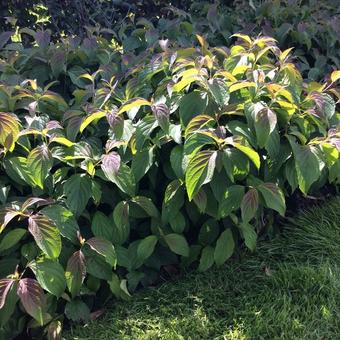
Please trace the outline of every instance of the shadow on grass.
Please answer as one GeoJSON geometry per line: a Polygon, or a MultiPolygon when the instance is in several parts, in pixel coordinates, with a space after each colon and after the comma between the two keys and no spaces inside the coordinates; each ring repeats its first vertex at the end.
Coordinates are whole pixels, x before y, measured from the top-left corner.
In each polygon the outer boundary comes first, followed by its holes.
{"type": "Polygon", "coordinates": [[[84,326],[77,326],[64,336],[68,339],[296,339],[333,339],[340,338],[340,242],[340,199],[337,198],[321,207],[313,209],[300,215],[286,227],[285,236],[270,242],[260,244],[255,254],[246,256],[244,261],[238,262],[229,261],[223,268],[215,269],[202,273],[192,273],[175,282],[169,282],[156,289],[149,289],[135,295],[131,302],[117,302],[103,318],[84,326]]]}

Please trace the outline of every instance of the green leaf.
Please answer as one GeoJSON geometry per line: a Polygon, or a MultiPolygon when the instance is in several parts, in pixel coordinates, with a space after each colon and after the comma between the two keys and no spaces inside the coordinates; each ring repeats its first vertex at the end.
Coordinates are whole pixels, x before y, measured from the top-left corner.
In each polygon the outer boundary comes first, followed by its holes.
{"type": "Polygon", "coordinates": [[[108,264],[104,257],[100,255],[89,247],[83,247],[82,250],[84,254],[86,261],[86,272],[92,276],[98,279],[105,280],[110,280],[112,272],[112,266],[108,264]]]}
{"type": "Polygon", "coordinates": [[[49,218],[56,226],[59,230],[62,236],[68,239],[75,244],[78,244],[78,238],[77,234],[79,231],[79,227],[77,222],[72,212],[66,208],[60,205],[56,204],[55,205],[51,205],[42,209],[41,212],[49,218]]]}
{"type": "Polygon", "coordinates": [[[110,287],[111,292],[118,298],[120,298],[124,300],[129,300],[131,296],[128,291],[124,282],[126,283],[126,280],[124,280],[120,281],[118,277],[114,272],[112,275],[112,278],[108,283],[110,287]]]}
{"type": "Polygon", "coordinates": [[[220,229],[218,222],[214,219],[210,218],[212,219],[207,220],[202,226],[199,233],[198,238],[199,243],[203,244],[204,245],[208,245],[213,243],[219,235],[220,229]]]}
{"type": "Polygon", "coordinates": [[[46,145],[41,145],[32,150],[29,154],[27,158],[27,166],[29,170],[33,176],[34,180],[39,187],[43,190],[45,180],[51,169],[53,165],[53,161],[51,153],[46,145]]]}
{"type": "Polygon", "coordinates": [[[159,215],[159,214],[158,210],[154,204],[151,199],[143,196],[137,196],[131,199],[131,201],[135,203],[141,207],[150,217],[156,217],[156,219],[159,215]]]}
{"type": "Polygon", "coordinates": [[[171,138],[178,144],[181,144],[182,142],[182,132],[181,125],[179,124],[169,124],[169,129],[168,133],[171,138]]]}
{"type": "Polygon", "coordinates": [[[167,187],[165,191],[163,204],[162,209],[162,220],[165,222],[169,222],[173,217],[173,216],[177,215],[184,203],[184,197],[185,191],[184,193],[183,183],[179,180],[175,180],[171,182],[170,182],[167,187]]]}
{"type": "Polygon", "coordinates": [[[82,301],[80,299],[76,299],[66,303],[65,310],[65,314],[67,318],[75,322],[86,322],[90,321],[91,316],[89,307],[82,301]]]}
{"type": "Polygon", "coordinates": [[[170,218],[169,222],[172,230],[176,233],[181,233],[184,231],[186,224],[185,218],[184,217],[182,213],[178,212],[178,213],[170,218]]]}
{"type": "Polygon", "coordinates": [[[186,156],[191,156],[191,157],[199,151],[204,147],[208,145],[216,145],[223,140],[219,139],[217,135],[211,132],[207,131],[198,131],[195,133],[190,135],[186,140],[184,146],[184,152],[186,156]]]}
{"type": "Polygon", "coordinates": [[[259,199],[258,192],[255,188],[251,188],[243,197],[241,204],[241,211],[242,219],[245,223],[250,221],[255,215],[257,211],[259,203],[259,199]]]}
{"type": "Polygon", "coordinates": [[[203,93],[198,91],[193,91],[183,97],[180,102],[179,111],[180,119],[183,126],[187,126],[187,125],[191,120],[193,118],[205,112],[207,106],[208,100],[207,96],[203,93]]]}
{"type": "Polygon", "coordinates": [[[63,109],[66,109],[68,106],[64,99],[58,94],[50,91],[46,91],[39,99],[39,101],[43,101],[52,102],[52,104],[58,103],[63,109]]]}
{"type": "Polygon", "coordinates": [[[154,148],[152,147],[149,149],[147,149],[139,152],[133,157],[132,162],[131,169],[133,174],[136,181],[137,182],[146,174],[153,164],[154,160],[154,148]]]}
{"type": "Polygon", "coordinates": [[[25,229],[19,228],[15,228],[17,229],[10,230],[3,238],[0,243],[0,252],[8,249],[17,244],[26,233],[27,232],[25,229]]]}
{"type": "Polygon", "coordinates": [[[234,142],[233,144],[235,148],[239,150],[243,153],[253,162],[257,169],[259,169],[261,164],[260,162],[260,158],[257,152],[250,147],[245,145],[243,145],[240,143],[234,142]]]}
{"type": "Polygon", "coordinates": [[[244,187],[239,185],[232,185],[225,190],[223,197],[219,204],[219,215],[222,219],[223,218],[227,217],[232,212],[240,208],[243,196],[244,196],[244,187]]]}
{"type": "Polygon", "coordinates": [[[199,152],[192,157],[189,162],[185,176],[186,185],[189,201],[197,194],[202,185],[208,183],[212,178],[214,172],[217,153],[213,151],[209,150],[205,150],[199,152]]]}
{"type": "Polygon", "coordinates": [[[176,234],[172,233],[174,234],[169,234],[164,236],[164,239],[167,244],[171,250],[175,253],[179,255],[185,256],[189,256],[189,249],[190,251],[188,244],[186,240],[183,235],[176,234]]]}
{"type": "Polygon", "coordinates": [[[36,278],[43,289],[56,296],[56,297],[60,297],[66,289],[66,283],[64,270],[62,266],[58,262],[47,259],[40,259],[30,263],[29,266],[34,273],[36,278]]]}
{"type": "Polygon", "coordinates": [[[263,197],[268,208],[275,210],[280,213],[280,215],[284,216],[286,208],[284,195],[280,188],[275,184],[273,183],[265,183],[257,187],[257,188],[261,193],[263,197]]]}
{"type": "Polygon", "coordinates": [[[60,233],[58,229],[52,221],[46,216],[36,214],[38,215],[31,215],[28,220],[28,229],[34,238],[36,243],[41,250],[50,258],[58,258],[61,251],[61,240],[60,233]]]}
{"type": "Polygon", "coordinates": [[[211,93],[217,105],[222,108],[228,104],[230,96],[229,92],[228,87],[224,81],[216,78],[208,81],[208,86],[211,93]]]}
{"type": "Polygon", "coordinates": [[[122,163],[117,173],[111,175],[108,179],[117,185],[119,189],[123,191],[125,193],[131,196],[135,196],[135,185],[136,187],[135,179],[131,170],[126,164],[122,163]]]}
{"type": "Polygon", "coordinates": [[[293,158],[291,158],[286,162],[285,167],[285,175],[289,184],[291,187],[292,192],[294,192],[298,186],[298,181],[297,174],[295,166],[295,162],[293,158]]]}
{"type": "Polygon", "coordinates": [[[296,143],[293,138],[289,136],[288,139],[293,151],[299,187],[301,191],[305,194],[307,194],[311,186],[314,182],[318,180],[321,174],[320,169],[320,161],[314,150],[313,146],[307,145],[302,146],[296,143]]]}
{"type": "Polygon", "coordinates": [[[4,160],[3,164],[5,169],[8,176],[16,182],[20,184],[25,185],[27,184],[33,187],[36,187],[36,184],[32,175],[28,168],[27,163],[27,159],[23,157],[12,157],[4,160]]]}
{"type": "Polygon", "coordinates": [[[83,252],[80,250],[74,253],[68,260],[65,274],[67,286],[73,298],[79,294],[81,288],[86,275],[86,271],[85,258],[83,252]]]}
{"type": "Polygon", "coordinates": [[[205,271],[211,267],[214,263],[214,248],[211,246],[207,245],[207,246],[203,248],[201,256],[199,265],[198,270],[202,272],[205,271]]]}
{"type": "Polygon", "coordinates": [[[153,252],[158,240],[156,236],[154,235],[150,235],[140,241],[140,242],[137,249],[137,255],[143,262],[152,255],[153,252]]]}
{"type": "Polygon", "coordinates": [[[109,218],[103,213],[99,211],[97,211],[94,216],[92,220],[91,229],[93,233],[95,236],[103,238],[109,241],[113,241],[114,225],[114,221],[109,218]]]}
{"type": "Polygon", "coordinates": [[[96,252],[104,257],[107,263],[111,265],[114,269],[116,267],[117,261],[117,256],[114,247],[111,242],[105,239],[98,237],[94,237],[86,241],[86,244],[90,246],[92,250],[96,251],[96,252]]]}
{"type": "Polygon", "coordinates": [[[223,165],[229,178],[233,182],[236,180],[242,180],[248,175],[250,167],[249,166],[249,161],[247,157],[242,153],[235,149],[226,149],[223,153],[222,159],[223,165]]]}
{"type": "Polygon", "coordinates": [[[45,313],[44,311],[46,307],[46,299],[43,291],[41,287],[37,281],[33,279],[29,278],[24,278],[19,281],[17,293],[24,308],[26,312],[36,320],[41,327],[44,323],[45,317],[44,318],[45,313]]]}
{"type": "Polygon", "coordinates": [[[231,229],[227,229],[221,234],[216,243],[216,245],[214,253],[214,259],[217,266],[219,266],[223,264],[227,259],[231,257],[234,251],[235,245],[232,232],[231,229]]]}
{"type": "Polygon", "coordinates": [[[170,159],[171,166],[177,177],[180,179],[184,178],[184,175],[187,163],[187,158],[184,153],[184,150],[182,145],[177,145],[171,150],[170,159]]]}
{"type": "Polygon", "coordinates": [[[85,209],[89,199],[91,198],[92,192],[91,179],[85,175],[75,174],[70,177],[64,184],[64,193],[66,196],[66,201],[67,205],[73,213],[77,216],[81,215],[84,210],[85,209]]]}
{"type": "Polygon", "coordinates": [[[120,245],[124,243],[127,239],[129,236],[130,231],[129,216],[129,206],[128,202],[124,201],[117,203],[113,213],[113,217],[115,224],[114,232],[113,234],[114,244],[118,244],[120,245]]]}
{"type": "Polygon", "coordinates": [[[246,246],[252,251],[255,249],[256,245],[257,235],[253,227],[249,223],[245,222],[241,224],[240,223],[239,227],[241,231],[243,237],[245,241],[246,246]]]}
{"type": "Polygon", "coordinates": [[[267,142],[269,136],[274,130],[277,123],[277,119],[276,115],[273,111],[268,108],[264,108],[255,113],[255,120],[254,124],[256,133],[257,141],[258,144],[261,148],[265,146],[267,142]]]}

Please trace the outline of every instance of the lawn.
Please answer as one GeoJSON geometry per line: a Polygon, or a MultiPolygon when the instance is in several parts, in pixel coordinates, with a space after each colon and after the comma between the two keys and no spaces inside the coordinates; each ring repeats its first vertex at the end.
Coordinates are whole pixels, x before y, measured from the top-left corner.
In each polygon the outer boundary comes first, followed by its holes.
{"type": "Polygon", "coordinates": [[[227,262],[225,266],[202,273],[192,272],[174,281],[168,282],[157,288],[151,288],[135,294],[131,301],[114,302],[103,317],[85,326],[74,326],[63,336],[67,339],[279,339],[340,339],[340,197],[329,202],[299,214],[285,226],[284,236],[273,240],[260,243],[255,254],[245,253],[241,259],[227,262]]]}

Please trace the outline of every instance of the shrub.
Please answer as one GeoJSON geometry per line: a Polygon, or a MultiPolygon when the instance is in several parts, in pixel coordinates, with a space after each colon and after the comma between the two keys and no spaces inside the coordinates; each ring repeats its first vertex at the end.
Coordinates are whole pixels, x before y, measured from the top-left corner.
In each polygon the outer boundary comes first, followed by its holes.
{"type": "MultiPolygon", "coordinates": [[[[103,0],[90,1],[50,0],[12,0],[0,5],[0,11],[10,18],[16,28],[28,27],[35,30],[40,27],[51,30],[53,40],[57,40],[65,34],[75,34],[84,38],[90,32],[113,33],[116,40],[127,45],[130,51],[141,46],[140,35],[145,34],[149,43],[162,39],[177,40],[181,46],[191,47],[195,33],[203,35],[211,46],[230,45],[230,35],[236,32],[255,35],[262,34],[274,37],[282,50],[294,46],[297,65],[303,77],[312,80],[318,80],[335,69],[339,69],[340,41],[337,27],[340,21],[339,6],[336,0],[327,0],[323,1],[307,0],[248,1],[240,0],[225,4],[205,0],[179,1],[172,1],[170,6],[167,1],[157,0],[150,0],[132,3],[128,1],[118,0],[111,1],[103,0]]],[[[5,25],[5,19],[0,17],[0,26],[5,30],[11,30],[11,25],[5,25]]]]}
{"type": "Polygon", "coordinates": [[[330,72],[334,68],[340,69],[340,43],[338,26],[340,22],[339,7],[339,3],[333,0],[319,1],[310,0],[306,1],[296,0],[291,1],[285,0],[278,1],[267,1],[257,8],[256,15],[256,22],[258,27],[262,27],[263,33],[274,37],[278,40],[279,44],[283,48],[293,46],[297,48],[295,54],[299,63],[299,67],[305,77],[311,80],[321,79],[325,75],[325,71],[330,72]]]}
{"type": "Polygon", "coordinates": [[[112,295],[125,300],[138,286],[155,282],[163,269],[175,264],[185,267],[198,265],[198,270],[206,270],[214,264],[221,265],[236,252],[242,243],[251,250],[255,249],[257,234],[271,229],[276,212],[285,215],[285,198],[295,191],[314,192],[327,183],[339,183],[339,116],[334,99],[340,98],[334,84],[339,78],[339,71],[333,72],[327,84],[303,83],[301,76],[291,61],[290,50],[280,51],[272,38],[260,36],[254,39],[242,34],[236,35],[238,42],[230,48],[210,48],[203,36],[197,36],[199,47],[180,48],[163,40],[138,54],[129,53],[121,54],[121,47],[98,36],[88,37],[81,42],[76,38],[66,38],[60,43],[50,43],[48,31],[33,32],[35,44],[26,49],[19,43],[9,43],[2,52],[0,83],[1,202],[0,271],[0,332],[8,338],[28,327],[34,335],[42,325],[50,338],[59,332],[64,316],[73,321],[86,321],[112,295]]]}

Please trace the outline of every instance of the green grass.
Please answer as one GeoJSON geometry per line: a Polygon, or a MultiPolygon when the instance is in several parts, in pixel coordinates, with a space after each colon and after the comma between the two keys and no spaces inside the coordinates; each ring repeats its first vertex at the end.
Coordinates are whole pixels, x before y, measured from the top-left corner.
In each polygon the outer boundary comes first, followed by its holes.
{"type": "Polygon", "coordinates": [[[301,214],[285,228],[284,237],[260,244],[255,254],[247,254],[241,261],[229,262],[222,268],[200,273],[194,272],[174,282],[169,282],[156,289],[148,289],[136,294],[130,302],[117,302],[103,318],[84,326],[76,326],[64,335],[67,339],[314,339],[340,339],[340,197],[331,202],[301,214]]]}

